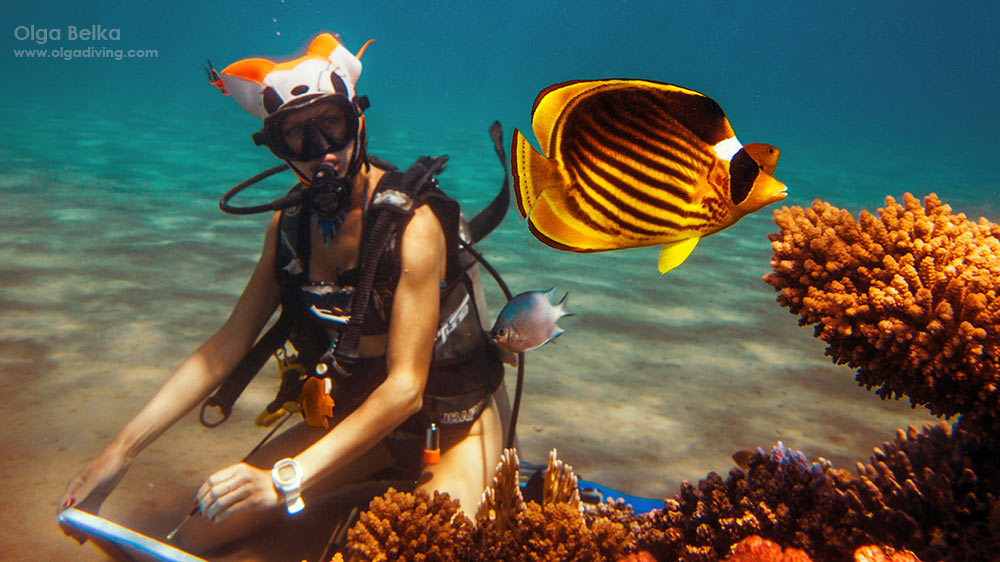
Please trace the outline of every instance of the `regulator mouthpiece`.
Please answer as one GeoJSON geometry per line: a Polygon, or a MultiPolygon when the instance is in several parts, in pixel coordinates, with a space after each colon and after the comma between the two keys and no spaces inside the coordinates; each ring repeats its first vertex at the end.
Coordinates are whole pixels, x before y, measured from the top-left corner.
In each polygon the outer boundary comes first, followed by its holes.
{"type": "Polygon", "coordinates": [[[338,177],[334,164],[329,162],[322,162],[316,167],[310,187],[313,210],[325,220],[332,220],[342,214],[350,205],[351,183],[348,178],[338,177]]]}

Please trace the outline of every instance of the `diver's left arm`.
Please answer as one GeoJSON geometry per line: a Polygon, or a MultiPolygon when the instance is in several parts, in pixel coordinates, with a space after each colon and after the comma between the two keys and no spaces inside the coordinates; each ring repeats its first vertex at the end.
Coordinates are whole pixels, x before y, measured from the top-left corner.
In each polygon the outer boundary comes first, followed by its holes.
{"type": "MultiPolygon", "coordinates": [[[[404,233],[402,243],[402,270],[394,297],[388,337],[387,358],[388,376],[359,407],[319,440],[295,457],[303,470],[302,488],[306,489],[347,464],[375,445],[406,419],[420,410],[431,360],[439,313],[440,285],[445,273],[445,239],[440,224],[431,210],[425,206],[416,210],[404,233]]],[[[269,472],[241,463],[218,472],[208,479],[199,491],[199,501],[206,516],[220,520],[238,511],[264,509],[283,502],[271,484],[269,472]]]]}

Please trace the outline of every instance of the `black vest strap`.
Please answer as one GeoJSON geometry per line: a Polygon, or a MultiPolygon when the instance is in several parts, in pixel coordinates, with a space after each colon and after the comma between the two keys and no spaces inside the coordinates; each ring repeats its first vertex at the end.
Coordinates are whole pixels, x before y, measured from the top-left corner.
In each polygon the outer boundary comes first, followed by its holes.
{"type": "Polygon", "coordinates": [[[498,121],[491,125],[489,132],[496,153],[504,170],[504,179],[500,190],[488,206],[483,209],[469,221],[469,227],[472,242],[477,243],[487,236],[503,221],[510,204],[509,170],[505,151],[503,145],[503,137],[501,125],[498,121]]]}
{"type": "Polygon", "coordinates": [[[282,312],[275,324],[260,338],[247,354],[227,376],[220,388],[202,404],[199,417],[202,424],[207,427],[216,427],[222,423],[231,416],[233,405],[252,379],[260,370],[274,352],[287,340],[292,328],[294,314],[291,310],[283,307],[282,312]],[[212,406],[218,407],[221,415],[220,419],[213,421],[206,420],[206,409],[212,406]]]}
{"type": "Polygon", "coordinates": [[[335,345],[331,365],[342,376],[349,376],[350,370],[359,357],[358,349],[367,312],[379,259],[389,241],[401,225],[405,225],[412,215],[415,199],[420,190],[427,184],[431,177],[444,170],[448,156],[422,157],[404,173],[386,172],[391,176],[381,181],[387,186],[373,197],[372,211],[378,213],[370,238],[365,245],[361,260],[358,282],[351,307],[350,320],[335,345]]]}

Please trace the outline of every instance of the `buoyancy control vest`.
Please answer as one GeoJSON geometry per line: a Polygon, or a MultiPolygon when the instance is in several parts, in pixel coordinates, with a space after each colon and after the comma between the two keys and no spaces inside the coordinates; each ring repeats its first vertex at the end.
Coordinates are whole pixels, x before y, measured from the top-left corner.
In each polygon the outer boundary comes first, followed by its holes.
{"type": "MultiPolygon", "coordinates": [[[[337,284],[317,284],[308,282],[311,214],[287,208],[280,217],[276,272],[281,288],[283,309],[297,311],[289,337],[299,354],[299,363],[318,375],[331,378],[335,403],[354,409],[385,378],[384,357],[362,361],[354,351],[344,351],[344,345],[352,339],[352,327],[358,336],[385,333],[389,327],[395,289],[401,274],[401,238],[415,209],[427,204],[445,232],[446,272],[441,285],[437,332],[424,398],[424,410],[434,422],[444,425],[474,421],[502,380],[504,370],[483,327],[471,272],[477,262],[467,249],[473,246],[467,223],[461,215],[458,203],[441,191],[433,174],[443,168],[444,159],[423,158],[404,173],[376,157],[371,162],[386,171],[373,192],[363,225],[359,267],[339,273],[337,284]],[[370,278],[370,287],[364,287],[366,273],[370,278]]],[[[282,390],[278,398],[291,397],[290,389],[282,390]]],[[[285,378],[284,386],[296,384],[285,378]]],[[[268,409],[279,406],[277,399],[268,409]]]]}
{"type": "MultiPolygon", "coordinates": [[[[438,325],[432,361],[425,390],[423,413],[442,426],[474,422],[503,378],[503,366],[482,325],[472,273],[477,264],[473,244],[498,225],[507,206],[506,184],[492,204],[473,219],[471,226],[463,219],[457,202],[442,191],[433,176],[443,168],[446,157],[420,159],[405,172],[373,156],[373,163],[386,171],[373,193],[363,228],[358,268],[340,273],[337,285],[308,283],[311,213],[298,206],[284,209],[279,220],[279,237],[275,272],[281,287],[281,313],[276,323],[260,339],[213,396],[202,407],[201,422],[211,427],[228,418],[235,400],[272,353],[279,350],[279,365],[288,357],[284,352],[286,340],[296,349],[295,368],[283,370],[280,390],[263,415],[280,411],[287,403],[297,401],[304,381],[314,375],[331,380],[337,405],[353,409],[386,377],[385,358],[361,359],[356,355],[360,335],[386,332],[394,294],[401,270],[400,239],[414,210],[426,204],[440,222],[446,241],[446,274],[441,287],[438,325]],[[219,406],[223,418],[214,422],[206,419],[206,407],[219,406]]],[[[303,188],[297,185],[290,194],[303,188]]]]}

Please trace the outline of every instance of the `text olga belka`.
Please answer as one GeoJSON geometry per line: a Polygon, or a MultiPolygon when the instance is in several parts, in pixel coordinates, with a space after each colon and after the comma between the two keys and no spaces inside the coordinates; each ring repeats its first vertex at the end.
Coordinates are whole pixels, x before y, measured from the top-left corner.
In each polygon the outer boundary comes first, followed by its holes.
{"type": "Polygon", "coordinates": [[[119,41],[121,37],[121,28],[107,28],[101,25],[81,26],[68,26],[64,28],[53,28],[37,27],[33,24],[28,26],[23,25],[15,27],[13,31],[14,38],[19,41],[32,41],[39,45],[43,45],[50,41],[119,41]]]}

